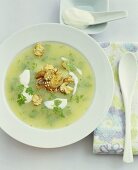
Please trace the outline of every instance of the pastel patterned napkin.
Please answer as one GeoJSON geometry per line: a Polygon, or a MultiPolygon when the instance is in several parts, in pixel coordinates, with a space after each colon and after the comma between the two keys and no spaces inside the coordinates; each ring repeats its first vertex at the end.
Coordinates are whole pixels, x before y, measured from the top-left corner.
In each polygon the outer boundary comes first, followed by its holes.
{"type": "MultiPolygon", "coordinates": [[[[118,64],[121,57],[125,57],[126,52],[131,52],[135,54],[138,60],[138,43],[101,43],[101,47],[105,50],[105,52],[109,58],[110,61],[113,69],[115,81],[115,91],[112,104],[106,117],[102,123],[100,125],[94,132],[93,151],[94,153],[101,154],[120,154],[123,152],[124,140],[124,138],[125,116],[123,102],[119,84],[118,69],[118,64]]],[[[138,80],[137,82],[132,103],[132,114],[131,121],[132,125],[131,129],[132,137],[132,146],[134,155],[138,154],[138,80]]]]}

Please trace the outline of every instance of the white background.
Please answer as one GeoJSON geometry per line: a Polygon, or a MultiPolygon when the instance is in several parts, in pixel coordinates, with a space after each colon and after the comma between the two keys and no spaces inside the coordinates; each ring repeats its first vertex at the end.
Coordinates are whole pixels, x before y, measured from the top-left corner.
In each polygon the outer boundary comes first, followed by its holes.
{"type": "MultiPolygon", "coordinates": [[[[97,155],[93,155],[92,150],[92,135],[89,135],[88,137],[77,143],[69,146],[57,149],[40,149],[27,146],[16,141],[0,130],[0,170],[93,170],[131,170],[129,169],[136,170],[138,167],[138,157],[135,157],[135,162],[132,164],[124,164],[122,161],[122,156],[97,155]]],[[[12,33],[26,26],[33,24],[44,22],[59,22],[59,0],[0,0],[0,42],[10,35],[12,33]]],[[[127,19],[122,20],[113,22],[109,24],[107,29],[103,33],[93,36],[97,41],[125,41],[138,42],[138,0],[110,0],[110,10],[128,10],[129,15],[127,19]]],[[[3,56],[0,56],[1,62],[3,56]]]]}

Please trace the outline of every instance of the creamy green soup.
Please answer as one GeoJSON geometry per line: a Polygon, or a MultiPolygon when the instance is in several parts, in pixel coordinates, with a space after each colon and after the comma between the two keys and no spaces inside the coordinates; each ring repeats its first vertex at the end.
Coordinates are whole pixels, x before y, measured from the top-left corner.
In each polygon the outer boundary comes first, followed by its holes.
{"type": "MultiPolygon", "coordinates": [[[[68,45],[56,42],[40,42],[43,47],[42,51],[38,49],[35,55],[35,44],[28,47],[21,51],[15,58],[12,62],[7,72],[5,83],[5,88],[7,100],[12,110],[16,115],[20,119],[29,125],[38,128],[59,128],[67,126],[81,118],[83,114],[87,111],[92,101],[94,94],[95,83],[94,74],[88,62],[84,56],[80,52],[68,45]],[[44,87],[38,87],[37,81],[41,80],[41,77],[37,79],[36,78],[40,71],[40,74],[43,69],[45,65],[51,65],[55,67],[59,72],[60,76],[64,76],[64,80],[61,80],[60,85],[66,82],[66,77],[68,77],[70,72],[74,74],[78,79],[78,83],[75,92],[74,89],[76,85],[74,80],[69,83],[66,83],[67,91],[63,88],[62,92],[59,86],[53,91],[48,90],[44,88],[46,83],[42,83],[44,87]],[[37,103],[33,103],[32,99],[30,102],[26,103],[26,98],[23,94],[24,86],[20,81],[20,75],[26,70],[30,70],[30,81],[25,91],[27,93],[31,96],[37,95],[42,99],[37,103]],[[46,101],[54,101],[53,108],[48,108],[45,104],[46,101]],[[64,108],[60,108],[61,102],[61,101],[57,99],[66,99],[67,103],[64,106],[64,108]],[[43,50],[43,54],[39,56],[39,52],[41,53],[43,50]],[[63,64],[67,64],[65,68],[63,64]]],[[[48,79],[45,74],[43,79],[48,79]]]]}

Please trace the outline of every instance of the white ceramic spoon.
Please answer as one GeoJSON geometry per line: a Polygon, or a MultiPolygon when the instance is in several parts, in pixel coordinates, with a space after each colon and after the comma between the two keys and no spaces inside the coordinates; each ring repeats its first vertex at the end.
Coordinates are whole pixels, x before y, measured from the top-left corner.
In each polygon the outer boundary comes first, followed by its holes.
{"type": "Polygon", "coordinates": [[[103,12],[94,12],[82,10],[74,7],[66,9],[63,12],[62,16],[65,24],[71,25],[79,28],[85,28],[91,25],[95,25],[104,23],[115,20],[120,19],[126,17],[128,16],[126,15],[128,15],[126,11],[119,11],[103,12]]]}
{"type": "Polygon", "coordinates": [[[104,23],[119,19],[123,18],[128,16],[128,13],[125,11],[112,11],[110,12],[91,12],[91,13],[95,19],[94,23],[91,25],[95,25],[104,23]]]}
{"type": "Polygon", "coordinates": [[[136,81],[137,73],[137,63],[136,58],[132,53],[128,53],[127,55],[122,58],[119,64],[119,76],[122,93],[124,102],[125,110],[125,123],[126,121],[125,130],[125,141],[124,150],[123,161],[127,163],[129,163],[133,162],[132,144],[131,143],[131,110],[132,96],[133,94],[136,81]]]}

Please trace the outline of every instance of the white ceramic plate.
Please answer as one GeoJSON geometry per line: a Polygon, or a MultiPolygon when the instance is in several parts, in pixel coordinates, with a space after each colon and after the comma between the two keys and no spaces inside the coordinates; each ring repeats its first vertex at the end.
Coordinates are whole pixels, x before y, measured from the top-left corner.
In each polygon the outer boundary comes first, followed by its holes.
{"type": "Polygon", "coordinates": [[[59,147],[71,144],[80,140],[91,133],[99,124],[103,119],[107,112],[112,101],[114,85],[113,80],[113,76],[111,68],[108,60],[100,46],[91,38],[85,34],[78,30],[70,27],[57,24],[39,24],[25,29],[13,35],[0,45],[0,51],[1,60],[0,65],[0,118],[0,126],[4,131],[17,140],[26,144],[31,145],[36,147],[47,148],[52,148],[59,147]],[[39,41],[57,41],[65,43],[70,45],[82,52],[89,61],[94,71],[96,79],[96,89],[94,99],[92,104],[88,110],[81,119],[70,125],[64,128],[52,130],[39,129],[31,127],[20,120],[14,114],[10,109],[6,101],[4,88],[4,84],[6,72],[11,62],[18,52],[29,45],[39,41]]]}
{"type": "MultiPolygon", "coordinates": [[[[60,23],[63,24],[64,24],[64,22],[62,18],[62,11],[66,9],[66,8],[75,7],[80,9],[85,10],[96,12],[108,11],[109,9],[109,0],[60,0],[60,23]]],[[[103,23],[105,24],[100,24],[92,26],[87,27],[89,28],[82,29],[80,30],[88,34],[97,34],[103,32],[107,26],[107,23],[103,23]]]]}

